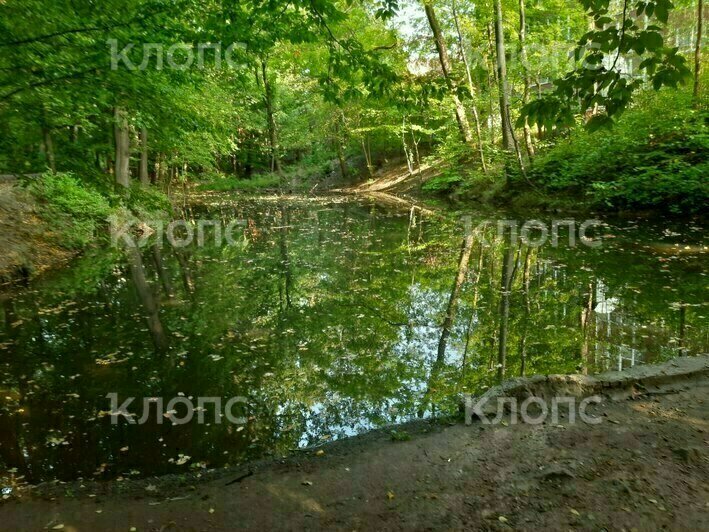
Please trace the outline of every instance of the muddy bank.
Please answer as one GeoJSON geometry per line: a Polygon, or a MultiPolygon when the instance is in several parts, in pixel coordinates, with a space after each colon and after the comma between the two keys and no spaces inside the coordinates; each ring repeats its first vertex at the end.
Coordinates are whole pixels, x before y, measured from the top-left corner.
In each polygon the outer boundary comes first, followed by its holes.
{"type": "MultiPolygon", "coordinates": [[[[384,430],[276,459],[225,470],[143,481],[57,483],[8,495],[0,508],[0,519],[8,529],[23,530],[146,530],[325,529],[630,530],[700,530],[709,520],[709,357],[704,356],[646,368],[614,390],[628,390],[589,408],[589,413],[602,422],[590,424],[561,418],[558,423],[497,425],[421,422],[397,428],[396,438],[384,430]],[[673,372],[669,380],[661,375],[673,372]]],[[[617,378],[608,373],[603,379],[617,378]]]]}

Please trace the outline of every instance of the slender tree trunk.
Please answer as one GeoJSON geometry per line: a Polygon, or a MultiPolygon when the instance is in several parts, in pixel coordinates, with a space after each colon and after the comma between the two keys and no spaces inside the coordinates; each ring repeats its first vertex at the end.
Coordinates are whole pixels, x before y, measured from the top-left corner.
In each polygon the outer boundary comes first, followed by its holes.
{"type": "Polygon", "coordinates": [[[703,16],[703,0],[698,0],[697,17],[697,30],[695,52],[695,69],[693,93],[695,107],[699,108],[700,98],[700,84],[701,62],[701,48],[702,38],[703,16]]]}
{"type": "Polygon", "coordinates": [[[55,155],[53,146],[53,142],[51,134],[51,130],[47,127],[42,127],[43,140],[43,144],[45,153],[50,170],[54,175],[56,172],[56,168],[55,155]]]}
{"type": "Polygon", "coordinates": [[[494,0],[495,14],[495,27],[498,80],[500,95],[500,113],[502,125],[503,139],[503,148],[506,150],[512,150],[516,156],[520,170],[525,180],[529,183],[527,176],[521,151],[513,130],[511,118],[509,99],[509,90],[506,66],[505,45],[502,12],[501,0],[494,0]]]}
{"type": "Polygon", "coordinates": [[[368,149],[368,145],[364,143],[366,142],[364,136],[361,140],[361,143],[366,162],[366,164],[368,171],[369,178],[373,178],[373,167],[370,153],[368,149]]]}
{"type": "Polygon", "coordinates": [[[114,111],[115,115],[115,168],[114,173],[116,181],[119,185],[126,187],[130,187],[130,170],[129,166],[130,160],[130,140],[127,120],[125,111],[117,106],[114,111]]]}
{"type": "Polygon", "coordinates": [[[409,174],[411,177],[413,174],[413,155],[410,151],[407,145],[406,138],[406,116],[402,120],[402,124],[401,135],[402,145],[406,160],[409,174]]]}
{"type": "Polygon", "coordinates": [[[471,107],[474,119],[475,126],[481,164],[484,173],[487,173],[487,168],[484,153],[479,115],[477,107],[474,100],[476,92],[475,87],[473,83],[470,66],[468,61],[458,20],[455,0],[452,2],[452,12],[456,29],[462,59],[466,72],[469,90],[471,95],[472,103],[471,107]]]}
{"type": "Polygon", "coordinates": [[[341,108],[338,111],[338,115],[335,121],[335,130],[337,154],[343,180],[348,174],[346,160],[344,153],[346,130],[346,124],[344,114],[341,108]]]}
{"type": "Polygon", "coordinates": [[[449,93],[454,103],[456,116],[461,136],[464,142],[471,146],[473,144],[471,131],[464,107],[457,95],[457,86],[451,75],[451,67],[446,45],[443,35],[432,4],[428,0],[424,4],[425,11],[433,34],[437,49],[441,66],[449,93]]]}
{"type": "Polygon", "coordinates": [[[491,144],[495,144],[494,105],[494,88],[497,84],[497,73],[494,58],[495,54],[494,50],[493,33],[492,23],[488,23],[487,28],[488,52],[486,55],[486,63],[488,75],[488,87],[489,119],[489,126],[490,140],[491,144]]]}
{"type": "Polygon", "coordinates": [[[418,148],[418,142],[419,142],[416,138],[415,132],[413,128],[411,130],[412,143],[414,147],[414,151],[418,172],[420,176],[421,174],[421,165],[420,156],[418,148]]]}
{"type": "Polygon", "coordinates": [[[147,187],[150,183],[150,174],[148,171],[148,129],[145,127],[140,127],[140,169],[138,174],[140,177],[140,184],[147,187]]]}
{"type": "Polygon", "coordinates": [[[494,0],[494,19],[497,73],[497,78],[499,89],[499,101],[503,144],[503,148],[508,149],[512,149],[512,134],[510,126],[511,122],[509,118],[509,104],[508,83],[506,65],[505,45],[502,12],[501,0],[494,0]]]}
{"type": "Polygon", "coordinates": [[[267,125],[271,156],[271,171],[281,175],[282,171],[278,148],[277,127],[275,119],[274,104],[274,93],[272,84],[268,77],[267,66],[267,62],[264,58],[261,62],[261,67],[264,90],[264,98],[267,120],[267,125]]]}
{"type": "Polygon", "coordinates": [[[146,127],[142,127],[140,133],[141,151],[139,175],[141,184],[144,186],[148,186],[150,184],[150,180],[148,168],[148,133],[146,127]]]}
{"type": "MultiPolygon", "coordinates": [[[[519,0],[519,9],[520,25],[519,29],[520,59],[522,64],[523,74],[523,83],[524,83],[522,104],[526,105],[529,99],[530,83],[530,78],[528,60],[526,46],[526,25],[525,0],[519,0]]],[[[531,160],[535,155],[530,126],[527,119],[525,117],[524,128],[524,135],[526,151],[531,160]]]]}
{"type": "Polygon", "coordinates": [[[346,161],[344,156],[343,149],[342,145],[339,138],[337,138],[336,141],[337,155],[341,172],[341,176],[343,179],[347,177],[348,174],[347,171],[346,161]]]}

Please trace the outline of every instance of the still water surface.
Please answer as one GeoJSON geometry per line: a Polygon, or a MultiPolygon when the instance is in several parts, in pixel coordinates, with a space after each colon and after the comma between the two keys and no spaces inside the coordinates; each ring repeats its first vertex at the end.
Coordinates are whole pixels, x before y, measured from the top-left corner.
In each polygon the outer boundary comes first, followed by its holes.
{"type": "Polygon", "coordinates": [[[410,419],[454,412],[461,392],[480,393],[504,377],[553,373],[592,373],[709,351],[705,228],[686,222],[678,226],[640,221],[608,222],[598,233],[602,246],[568,245],[568,238],[536,248],[495,236],[495,227],[469,240],[460,214],[470,214],[472,227],[482,220],[506,217],[454,212],[432,213],[343,198],[280,201],[221,197],[189,205],[185,214],[189,219],[244,220],[232,245],[215,245],[212,239],[177,250],[164,241],[133,254],[114,249],[97,252],[2,299],[0,339],[0,476],[4,482],[150,475],[235,464],[410,419]],[[152,412],[145,424],[111,423],[109,393],[137,398],[128,409],[140,418],[143,398],[190,397],[246,398],[246,424],[216,423],[208,406],[205,421],[176,425],[152,412]]]}

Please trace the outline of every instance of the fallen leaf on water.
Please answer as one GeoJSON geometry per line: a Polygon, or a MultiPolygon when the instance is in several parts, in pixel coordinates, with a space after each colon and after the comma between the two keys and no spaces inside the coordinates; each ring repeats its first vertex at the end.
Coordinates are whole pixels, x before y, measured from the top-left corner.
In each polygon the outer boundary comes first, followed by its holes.
{"type": "Polygon", "coordinates": [[[503,523],[507,523],[508,521],[509,520],[505,517],[501,515],[498,518],[499,521],[503,523]]]}
{"type": "Polygon", "coordinates": [[[305,480],[307,481],[302,481],[302,485],[307,486],[312,486],[313,483],[310,481],[309,481],[305,480]]]}
{"type": "Polygon", "coordinates": [[[321,456],[325,455],[325,451],[323,450],[319,450],[314,454],[317,456],[321,456]]]}
{"type": "Polygon", "coordinates": [[[395,497],[395,495],[393,491],[387,491],[387,499],[390,500],[394,499],[395,497]]]}

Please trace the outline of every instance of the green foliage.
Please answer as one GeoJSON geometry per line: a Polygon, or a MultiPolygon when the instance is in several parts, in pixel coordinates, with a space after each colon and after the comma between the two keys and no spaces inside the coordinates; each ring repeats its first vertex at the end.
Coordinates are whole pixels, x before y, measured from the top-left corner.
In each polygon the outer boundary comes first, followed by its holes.
{"type": "Polygon", "coordinates": [[[38,179],[32,181],[29,187],[31,192],[44,204],[41,213],[46,222],[56,231],[58,239],[60,245],[67,248],[80,248],[86,246],[97,234],[98,227],[103,223],[112,210],[106,198],[94,188],[81,182],[71,174],[56,174],[46,173],[38,179]]]}
{"type": "Polygon", "coordinates": [[[689,91],[673,93],[654,93],[650,91],[640,94],[637,102],[618,122],[611,135],[601,132],[591,132],[577,126],[568,137],[537,158],[530,176],[534,182],[542,184],[550,191],[574,191],[588,194],[595,206],[625,209],[659,209],[679,213],[689,213],[704,209],[709,201],[709,130],[707,111],[692,110],[689,91]]]}
{"type": "Polygon", "coordinates": [[[460,186],[464,180],[464,178],[461,173],[455,170],[447,170],[426,182],[423,186],[422,189],[426,191],[441,192],[448,192],[460,186]]]}
{"type": "Polygon", "coordinates": [[[106,238],[105,227],[110,216],[120,212],[139,219],[161,219],[167,217],[172,208],[168,198],[157,189],[144,187],[136,183],[130,189],[127,194],[119,194],[102,179],[94,179],[92,175],[85,179],[80,179],[71,173],[61,173],[53,174],[48,172],[39,177],[26,181],[28,191],[36,198],[41,207],[38,212],[57,244],[68,249],[83,249],[94,241],[106,238]]]}
{"type": "Polygon", "coordinates": [[[129,194],[125,199],[125,206],[132,211],[139,219],[156,218],[165,218],[172,210],[172,206],[167,196],[162,192],[155,188],[143,186],[136,182],[132,184],[129,194]]]}
{"type": "Polygon", "coordinates": [[[665,86],[676,88],[687,81],[691,74],[684,57],[679,54],[678,48],[665,46],[661,27],[654,24],[653,17],[658,23],[666,24],[673,5],[670,0],[642,1],[632,2],[625,0],[620,20],[615,20],[609,14],[611,0],[580,0],[584,8],[593,19],[595,27],[580,38],[574,57],[580,63],[562,78],[555,81],[555,89],[553,93],[528,104],[523,109],[517,124],[520,128],[526,119],[539,127],[570,126],[573,122],[573,109],[580,105],[581,113],[598,105],[602,112],[586,124],[591,130],[610,125],[631,103],[634,93],[643,86],[643,75],[628,79],[617,66],[619,59],[634,54],[643,59],[638,68],[648,79],[655,91],[665,86]]]}
{"type": "Polygon", "coordinates": [[[230,176],[219,176],[199,185],[197,189],[205,191],[253,191],[278,188],[280,181],[279,175],[274,174],[261,174],[250,179],[246,179],[230,176]]]}

